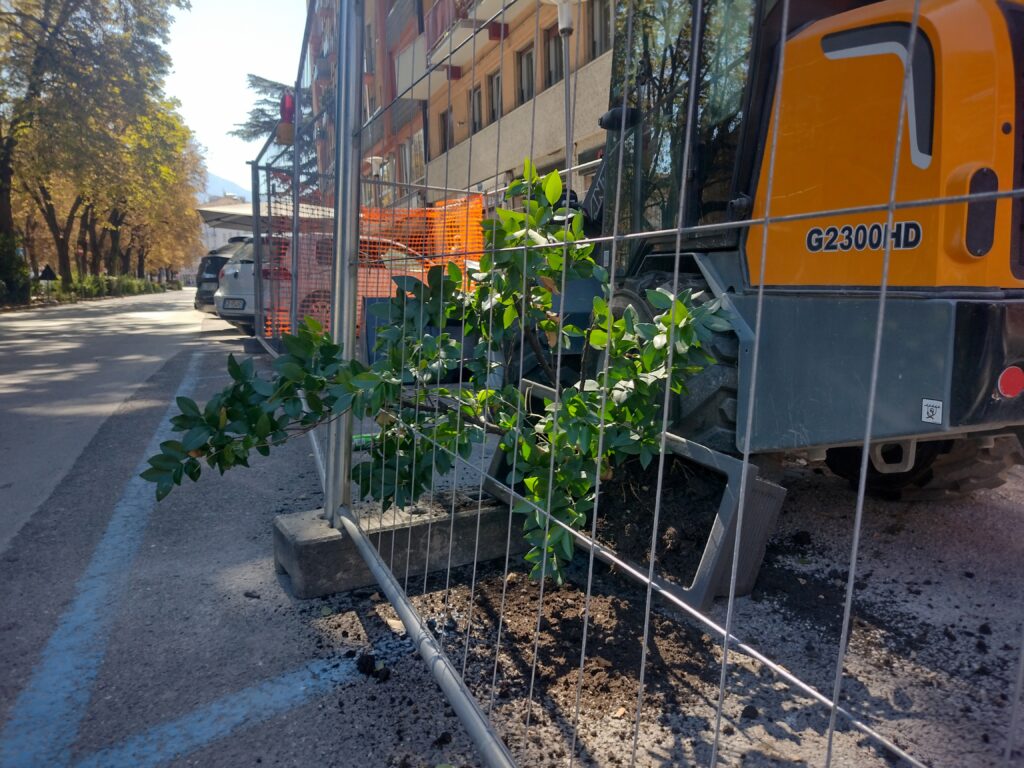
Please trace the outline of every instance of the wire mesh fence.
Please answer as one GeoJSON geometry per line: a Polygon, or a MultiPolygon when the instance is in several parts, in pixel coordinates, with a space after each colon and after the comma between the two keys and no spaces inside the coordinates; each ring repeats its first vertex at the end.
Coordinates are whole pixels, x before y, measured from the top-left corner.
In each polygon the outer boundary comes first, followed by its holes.
{"type": "MultiPolygon", "coordinates": [[[[273,215],[274,169],[265,169],[270,239],[295,235],[293,281],[263,282],[266,319],[288,306],[288,329],[308,314],[329,325],[358,366],[359,412],[335,425],[327,450],[328,514],[351,534],[490,765],[779,765],[1021,765],[1022,594],[1018,573],[986,569],[984,599],[972,598],[981,561],[1012,563],[1021,553],[1019,495],[982,495],[983,516],[999,533],[975,537],[962,522],[963,494],[1020,482],[1024,341],[1024,5],[977,0],[865,2],[592,0],[584,2],[352,0],[312,4],[306,52],[330,68],[304,65],[314,95],[321,70],[331,78],[295,135],[294,177],[317,165],[308,199],[300,182],[289,227],[273,215]],[[887,505],[913,515],[908,499],[928,506],[937,523],[905,538],[887,505]],[[907,587],[911,601],[895,603],[890,586],[871,587],[871,578],[907,587]],[[918,563],[943,561],[934,580],[917,574],[918,563]],[[340,56],[321,54],[332,34],[340,56]],[[972,546],[949,547],[951,530],[972,546]]],[[[263,321],[268,338],[288,330],[263,321]]]]}

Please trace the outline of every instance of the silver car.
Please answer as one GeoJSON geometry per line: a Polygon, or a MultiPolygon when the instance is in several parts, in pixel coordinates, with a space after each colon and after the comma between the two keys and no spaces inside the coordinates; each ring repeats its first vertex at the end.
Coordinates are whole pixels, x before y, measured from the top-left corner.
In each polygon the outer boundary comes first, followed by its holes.
{"type": "Polygon", "coordinates": [[[254,251],[252,242],[247,242],[233,254],[220,270],[219,286],[214,295],[215,311],[219,317],[238,328],[248,335],[253,335],[255,331],[254,270],[254,251]]]}

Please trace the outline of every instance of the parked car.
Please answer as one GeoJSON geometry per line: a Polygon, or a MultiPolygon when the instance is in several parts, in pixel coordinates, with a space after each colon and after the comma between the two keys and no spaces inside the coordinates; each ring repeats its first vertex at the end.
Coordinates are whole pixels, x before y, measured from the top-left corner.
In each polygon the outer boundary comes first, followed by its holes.
{"type": "Polygon", "coordinates": [[[254,248],[251,238],[230,257],[220,270],[219,275],[218,287],[214,295],[216,314],[248,335],[253,335],[255,330],[254,269],[254,248]]]}
{"type": "Polygon", "coordinates": [[[197,288],[194,300],[194,309],[214,314],[215,308],[214,295],[219,285],[219,274],[222,267],[226,264],[230,257],[244,245],[247,238],[243,237],[233,237],[225,244],[211,251],[201,259],[197,272],[196,281],[197,288]]]}

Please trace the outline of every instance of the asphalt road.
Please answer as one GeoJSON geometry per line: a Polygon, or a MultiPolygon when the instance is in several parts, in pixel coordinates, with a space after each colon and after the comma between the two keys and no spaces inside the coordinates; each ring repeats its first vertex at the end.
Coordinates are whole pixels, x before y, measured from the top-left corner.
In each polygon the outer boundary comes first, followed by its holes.
{"type": "Polygon", "coordinates": [[[3,501],[0,517],[0,553],[70,469],[100,427],[165,361],[186,349],[202,345],[205,337],[225,334],[229,327],[218,319],[192,309],[193,291],[181,291],[0,314],[0,497],[3,501]]]}

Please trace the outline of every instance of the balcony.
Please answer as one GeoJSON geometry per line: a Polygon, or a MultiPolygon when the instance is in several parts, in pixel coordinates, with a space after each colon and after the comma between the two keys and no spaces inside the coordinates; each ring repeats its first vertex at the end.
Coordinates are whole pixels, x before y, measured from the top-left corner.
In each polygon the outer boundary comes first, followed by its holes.
{"type": "Polygon", "coordinates": [[[429,98],[429,89],[427,79],[423,77],[426,72],[426,42],[425,35],[419,35],[413,42],[397,54],[395,61],[395,80],[398,97],[425,100],[429,98]]]}
{"type": "MultiPolygon", "coordinates": [[[[479,35],[476,45],[478,49],[488,42],[500,40],[503,34],[507,34],[507,26],[501,23],[502,0],[437,0],[424,16],[424,35],[426,42],[426,60],[433,65],[441,64],[451,67],[451,76],[457,79],[459,70],[472,64],[474,44],[467,41],[474,35],[479,35]]],[[[505,16],[510,19],[514,12],[519,10],[520,0],[515,0],[506,6],[505,16]]]]}

